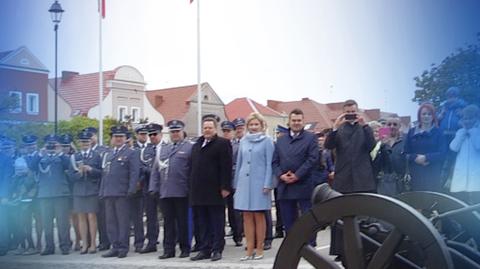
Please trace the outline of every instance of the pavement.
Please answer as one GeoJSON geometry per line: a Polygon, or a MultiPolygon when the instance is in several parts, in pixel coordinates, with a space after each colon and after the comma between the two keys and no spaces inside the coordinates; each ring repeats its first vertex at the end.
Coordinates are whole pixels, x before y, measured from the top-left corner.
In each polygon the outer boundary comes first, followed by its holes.
{"type": "MultiPolygon", "coordinates": [[[[45,256],[36,255],[28,256],[17,256],[10,252],[7,256],[0,257],[0,269],[78,269],[138,269],[163,268],[167,269],[182,268],[223,268],[227,269],[272,268],[275,260],[275,256],[282,242],[282,239],[275,239],[272,245],[272,249],[265,251],[263,260],[258,260],[240,261],[240,258],[245,255],[244,247],[235,247],[231,237],[227,237],[225,249],[223,253],[223,259],[219,261],[213,262],[209,260],[197,261],[191,261],[188,259],[173,258],[165,260],[159,260],[157,257],[163,253],[161,249],[155,253],[143,254],[134,253],[132,248],[127,257],[123,259],[115,258],[102,258],[101,255],[105,252],[98,252],[95,254],[80,255],[79,252],[73,252],[68,255],[61,255],[58,249],[55,255],[45,256]]],[[[330,237],[330,232],[327,230],[318,233],[317,238],[317,251],[328,256],[330,237]]],[[[298,268],[314,268],[304,260],[300,264],[298,268]]],[[[180,252],[177,249],[177,256],[180,252]]],[[[196,254],[192,252],[192,256],[196,254]]]]}

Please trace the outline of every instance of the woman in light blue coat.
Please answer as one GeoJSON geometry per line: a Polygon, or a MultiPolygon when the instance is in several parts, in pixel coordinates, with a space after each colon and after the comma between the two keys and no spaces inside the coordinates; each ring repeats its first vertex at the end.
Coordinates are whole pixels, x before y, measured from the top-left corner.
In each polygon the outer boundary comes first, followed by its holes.
{"type": "Polygon", "coordinates": [[[234,182],[235,193],[234,196],[234,208],[243,212],[244,231],[247,243],[247,254],[241,260],[257,259],[262,259],[266,227],[265,214],[265,210],[270,210],[271,208],[272,172],[272,166],[271,166],[274,148],[273,142],[271,138],[265,135],[265,121],[259,113],[251,113],[247,119],[247,128],[248,132],[245,137],[241,140],[238,152],[234,182]],[[256,249],[256,253],[254,257],[254,249],[256,249]]]}

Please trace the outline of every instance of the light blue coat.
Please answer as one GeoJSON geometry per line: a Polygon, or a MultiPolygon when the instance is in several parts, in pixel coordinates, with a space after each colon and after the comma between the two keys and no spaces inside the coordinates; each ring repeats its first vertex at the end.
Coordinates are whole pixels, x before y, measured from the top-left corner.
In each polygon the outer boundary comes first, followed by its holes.
{"type": "Polygon", "coordinates": [[[274,149],[274,145],[272,139],[260,133],[255,134],[248,134],[241,140],[238,152],[234,181],[233,185],[235,190],[234,199],[234,208],[238,210],[247,211],[271,210],[271,191],[267,193],[262,192],[264,188],[272,189],[272,160],[274,149]]]}

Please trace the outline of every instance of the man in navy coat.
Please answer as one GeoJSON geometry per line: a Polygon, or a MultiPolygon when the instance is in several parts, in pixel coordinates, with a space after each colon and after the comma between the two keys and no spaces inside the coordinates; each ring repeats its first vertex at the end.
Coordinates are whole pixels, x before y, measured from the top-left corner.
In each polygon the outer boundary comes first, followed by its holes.
{"type": "Polygon", "coordinates": [[[9,249],[9,242],[10,244],[9,235],[10,233],[8,229],[9,224],[8,211],[8,201],[10,197],[14,171],[13,157],[8,152],[8,148],[11,147],[10,142],[7,138],[3,137],[0,140],[0,256],[6,255],[9,249]]]}
{"type": "Polygon", "coordinates": [[[104,154],[102,163],[103,173],[99,194],[101,198],[105,199],[105,203],[107,227],[107,233],[112,245],[112,249],[106,253],[101,257],[115,257],[122,258],[126,257],[129,250],[129,234],[130,230],[129,211],[130,205],[128,199],[136,193],[140,167],[137,152],[130,148],[125,144],[127,137],[128,129],[124,126],[115,126],[111,128],[112,142],[113,148],[104,154]]]}
{"type": "Polygon", "coordinates": [[[304,130],[304,113],[299,109],[293,109],[289,115],[289,133],[278,138],[275,148],[272,165],[275,176],[279,179],[277,190],[278,194],[278,200],[281,211],[284,226],[287,233],[295,221],[298,217],[298,211],[300,210],[302,214],[311,208],[311,204],[310,200],[315,181],[313,171],[318,159],[318,145],[316,135],[304,130]]]}

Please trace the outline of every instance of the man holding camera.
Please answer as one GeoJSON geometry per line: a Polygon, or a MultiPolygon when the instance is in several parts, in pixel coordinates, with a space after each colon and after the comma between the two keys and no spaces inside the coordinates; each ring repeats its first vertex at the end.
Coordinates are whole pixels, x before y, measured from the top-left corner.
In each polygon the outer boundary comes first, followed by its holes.
{"type": "MultiPolygon", "coordinates": [[[[370,153],[376,144],[372,129],[366,124],[364,119],[358,112],[358,104],[353,100],[347,100],[343,106],[343,113],[334,121],[333,131],[328,134],[324,145],[326,149],[336,150],[336,154],[335,173],[333,183],[333,189],[344,194],[348,193],[363,192],[375,192],[376,186],[371,161],[370,153]]],[[[343,247],[341,243],[342,237],[341,231],[334,225],[332,228],[332,233],[331,254],[339,255],[338,259],[342,260],[343,247]]]]}

